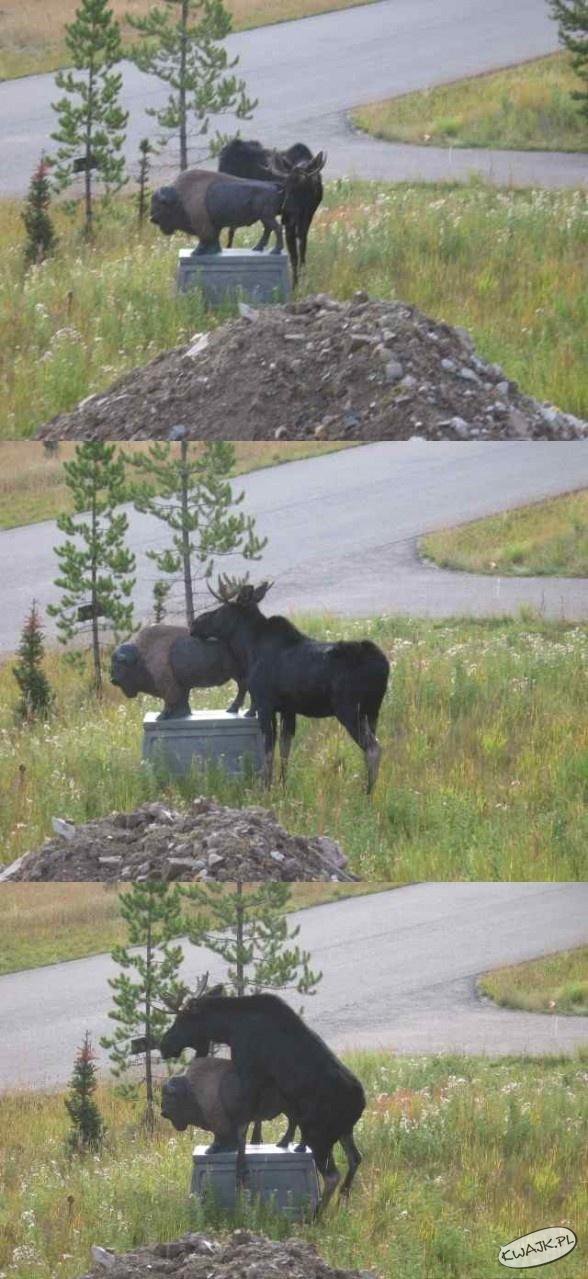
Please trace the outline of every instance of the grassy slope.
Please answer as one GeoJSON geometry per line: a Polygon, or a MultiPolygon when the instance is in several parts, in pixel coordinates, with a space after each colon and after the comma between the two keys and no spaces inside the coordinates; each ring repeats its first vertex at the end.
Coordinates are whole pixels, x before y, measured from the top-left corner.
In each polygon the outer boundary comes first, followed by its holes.
{"type": "MultiPolygon", "coordinates": [[[[63,463],[73,456],[76,446],[67,442],[60,444],[58,453],[48,455],[40,442],[12,443],[0,441],[0,529],[52,519],[58,515],[72,510],[71,493],[64,481],[63,463]]],[[[247,442],[235,444],[236,464],[234,475],[240,475],[256,469],[278,465],[351,446],[345,443],[300,443],[283,441],[279,444],[247,442]]],[[[149,445],[132,443],[124,446],[124,452],[131,453],[147,449],[149,445]]],[[[195,444],[190,447],[197,453],[203,446],[195,444]]]]}
{"type": "MultiPolygon", "coordinates": [[[[383,753],[380,777],[372,799],[365,799],[363,762],[357,747],[334,720],[300,721],[285,791],[277,783],[269,796],[256,783],[248,790],[243,783],[217,774],[167,786],[140,763],[141,722],[150,700],[125,701],[110,687],[100,707],[88,696],[86,683],[56,654],[47,659],[47,671],[58,696],[59,713],[44,726],[15,729],[13,714],[17,690],[8,662],[0,673],[0,790],[6,798],[0,813],[0,845],[5,862],[38,845],[51,829],[51,817],[62,814],[79,822],[159,796],[210,792],[223,802],[266,803],[292,832],[329,834],[341,842],[356,873],[373,880],[464,879],[583,879],[587,875],[588,821],[586,801],[588,690],[584,677],[588,640],[587,629],[529,620],[425,622],[394,618],[356,621],[301,618],[304,628],[327,638],[370,637],[382,646],[392,660],[392,677],[378,727],[383,753]]],[[[193,694],[193,705],[226,705],[226,688],[193,694]]]]}
{"type": "Polygon", "coordinates": [[[420,550],[440,566],[460,570],[505,575],[537,575],[588,576],[588,490],[583,490],[429,535],[421,539],[420,550]]]}
{"type": "MultiPolygon", "coordinates": [[[[85,884],[61,883],[57,884],[3,884],[0,890],[1,914],[0,953],[0,975],[7,973],[106,952],[126,940],[127,930],[119,911],[117,886],[94,883],[85,884]]],[[[289,909],[293,911],[334,901],[353,895],[362,895],[387,889],[390,885],[360,884],[297,883],[292,885],[289,909]]]]}
{"type": "MultiPolygon", "coordinates": [[[[582,1060],[489,1060],[458,1057],[396,1059],[384,1053],[346,1056],[366,1087],[369,1105],[355,1132],[364,1158],[346,1209],[331,1208],[318,1224],[294,1227],[294,1232],[313,1241],[330,1265],[373,1270],[386,1279],[498,1279],[497,1250],[515,1237],[550,1221],[570,1225],[579,1233],[587,1214],[586,1139],[582,1111],[586,1074],[582,1060]]],[[[147,1139],[136,1108],[102,1085],[97,1096],[109,1129],[105,1151],[89,1160],[68,1162],[64,1154],[66,1120],[62,1095],[19,1093],[0,1098],[0,1167],[6,1186],[0,1204],[0,1267],[13,1279],[74,1279],[86,1270],[92,1243],[127,1250],[139,1243],[174,1238],[188,1229],[230,1229],[240,1222],[206,1218],[187,1196],[194,1133],[176,1134],[161,1120],[153,1139],[147,1139]]],[[[584,1238],[564,1264],[565,1279],[578,1279],[586,1273],[584,1238]]],[[[289,1232],[286,1221],[263,1222],[269,1234],[289,1232]]],[[[250,1214],[244,1224],[258,1225],[250,1214]]]]}
{"type": "MultiPolygon", "coordinates": [[[[588,274],[586,193],[497,191],[480,185],[453,188],[441,185],[401,186],[343,182],[332,183],[313,227],[303,292],[326,291],[345,299],[361,286],[377,297],[403,299],[437,318],[470,329],[482,355],[501,364],[525,391],[588,418],[588,274]]],[[[61,245],[56,257],[22,280],[22,228],[17,204],[0,203],[0,307],[6,310],[6,338],[0,353],[0,436],[13,439],[33,434],[34,428],[93,392],[108,387],[119,373],[149,360],[222,319],[222,314],[206,315],[196,294],[174,297],[171,286],[178,248],[148,226],[140,233],[129,201],[119,200],[105,218],[94,249],[86,248],[62,208],[56,213],[61,245]]]]}
{"type": "MultiPolygon", "coordinates": [[[[33,0],[4,0],[0,17],[0,80],[54,70],[68,64],[69,59],[64,40],[65,25],[72,21],[76,5],[73,0],[43,0],[42,4],[33,0]]],[[[233,29],[241,30],[369,3],[374,0],[225,0],[225,4],[233,18],[233,29]]],[[[125,15],[144,16],[152,6],[151,0],[113,0],[112,7],[121,25],[125,44],[137,36],[126,22],[125,15]]]]}
{"type": "Polygon", "coordinates": [[[588,150],[588,121],[571,95],[574,91],[582,88],[582,82],[573,71],[568,54],[559,53],[510,68],[357,108],[353,113],[354,122],[362,129],[388,140],[432,146],[451,146],[572,151],[588,150]]]}
{"type": "Polygon", "coordinates": [[[530,1011],[588,1015],[588,947],[582,947],[571,951],[563,952],[534,961],[497,970],[484,975],[479,982],[480,990],[502,1006],[530,1011]]]}

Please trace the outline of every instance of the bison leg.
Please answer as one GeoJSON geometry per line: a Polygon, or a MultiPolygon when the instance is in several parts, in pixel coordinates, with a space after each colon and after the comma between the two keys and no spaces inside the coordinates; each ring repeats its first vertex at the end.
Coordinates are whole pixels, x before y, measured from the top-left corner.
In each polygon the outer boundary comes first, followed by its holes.
{"type": "Polygon", "coordinates": [[[166,704],[163,710],[158,717],[159,720],[164,720],[188,717],[192,714],[187,694],[183,700],[172,705],[166,704]]]}
{"type": "Polygon", "coordinates": [[[233,244],[235,232],[235,228],[230,226],[228,233],[227,248],[231,248],[233,244]]]}
{"type": "Polygon", "coordinates": [[[286,220],[285,225],[286,239],[289,256],[292,268],[293,285],[295,289],[298,282],[298,251],[296,230],[295,223],[286,220]]]}
{"type": "Polygon", "coordinates": [[[278,254],[282,253],[284,246],[284,239],[282,227],[280,223],[276,218],[268,219],[268,223],[263,225],[269,226],[270,230],[274,232],[276,237],[276,246],[270,251],[274,254],[278,254]]]}
{"type": "Polygon", "coordinates": [[[254,252],[263,252],[268,244],[271,232],[271,228],[264,222],[264,230],[258,242],[253,249],[254,252]]]}
{"type": "Polygon", "coordinates": [[[293,1142],[297,1125],[293,1119],[288,1118],[288,1124],[287,1129],[284,1135],[276,1144],[277,1147],[283,1149],[288,1149],[289,1145],[293,1142]]]}
{"type": "Polygon", "coordinates": [[[192,256],[198,256],[222,253],[219,234],[216,239],[209,241],[200,241],[196,249],[193,251],[192,256]]]}
{"type": "Polygon", "coordinates": [[[245,681],[238,681],[238,688],[237,695],[228,708],[226,713],[233,714],[237,714],[240,710],[247,692],[247,685],[245,681]]]}
{"type": "Polygon", "coordinates": [[[288,762],[292,740],[295,734],[296,718],[294,714],[288,712],[281,714],[280,739],[281,782],[285,784],[288,762]]]}
{"type": "Polygon", "coordinates": [[[258,1145],[262,1144],[262,1125],[261,1120],[257,1119],[254,1123],[251,1138],[251,1145],[258,1145]]]}
{"type": "Polygon", "coordinates": [[[348,1170],[340,1189],[340,1198],[347,1197],[357,1170],[362,1160],[361,1155],[355,1143],[352,1132],[344,1135],[339,1138],[340,1143],[345,1153],[348,1164],[348,1170]]]}

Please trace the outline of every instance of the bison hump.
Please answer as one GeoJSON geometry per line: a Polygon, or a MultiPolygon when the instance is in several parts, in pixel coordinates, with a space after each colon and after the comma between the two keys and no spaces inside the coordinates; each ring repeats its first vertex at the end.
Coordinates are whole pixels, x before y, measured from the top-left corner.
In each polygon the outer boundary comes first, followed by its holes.
{"type": "Polygon", "coordinates": [[[250,179],[242,179],[221,175],[208,188],[205,195],[206,209],[211,222],[219,230],[226,227],[250,225],[259,220],[262,212],[268,212],[271,216],[278,212],[281,196],[281,189],[278,184],[250,179]],[[273,209],[271,207],[272,194],[276,197],[273,209]]]}

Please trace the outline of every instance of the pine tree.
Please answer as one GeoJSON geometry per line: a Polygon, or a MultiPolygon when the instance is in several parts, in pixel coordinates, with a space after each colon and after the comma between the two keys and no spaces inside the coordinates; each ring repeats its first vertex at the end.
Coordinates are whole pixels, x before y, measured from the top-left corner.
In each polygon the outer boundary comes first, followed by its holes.
{"type": "Polygon", "coordinates": [[[221,0],[163,0],[163,6],[152,7],[146,17],[128,16],[128,21],[139,33],[141,38],[128,54],[140,69],[157,77],[170,86],[171,91],[164,108],[148,108],[148,113],[154,116],[163,130],[179,136],[180,168],[184,171],[188,166],[188,137],[190,116],[197,122],[196,132],[201,135],[208,133],[209,115],[232,112],[240,119],[250,119],[257,102],[247,97],[244,82],[229,74],[238,62],[238,57],[230,60],[222,42],[231,30],[232,18],[221,0]]]}
{"type": "Polygon", "coordinates": [[[100,644],[101,617],[110,625],[116,637],[131,630],[133,606],[130,598],[134,584],[135,557],[124,545],[128,524],[126,513],[116,510],[126,497],[124,459],[115,446],[99,441],[79,444],[72,461],[64,463],[65,480],[73,498],[75,515],[61,515],[56,522],[68,540],[54,549],[62,571],[55,583],[63,592],[60,604],[48,606],[48,613],[58,618],[58,638],[65,645],[89,622],[91,629],[95,688],[98,695],[102,693],[102,664],[100,644]]]}
{"type": "Polygon", "coordinates": [[[93,1098],[97,1085],[95,1061],[95,1054],[92,1049],[89,1032],[87,1030],[84,1040],[77,1052],[70,1084],[69,1096],[65,1100],[65,1106],[71,1121],[71,1129],[67,1139],[67,1145],[71,1153],[85,1153],[99,1149],[103,1141],[106,1129],[98,1108],[93,1098]]]}
{"type": "Polygon", "coordinates": [[[171,583],[165,581],[160,579],[155,582],[153,588],[153,614],[155,623],[162,623],[166,615],[166,605],[168,596],[171,589],[171,583]]]}
{"type": "Polygon", "coordinates": [[[571,96],[580,102],[582,114],[588,117],[588,0],[549,0],[552,17],[558,22],[560,40],[572,54],[572,65],[578,75],[585,83],[586,87],[585,91],[574,91],[571,96]]]}
{"type": "Polygon", "coordinates": [[[49,167],[43,154],[32,176],[25,207],[21,215],[27,232],[27,239],[24,251],[25,266],[38,265],[54,250],[56,242],[55,232],[49,213],[50,198],[49,167]]]}
{"type": "Polygon", "coordinates": [[[57,189],[62,190],[71,185],[77,171],[84,172],[85,232],[89,238],[93,233],[93,174],[102,179],[107,192],[119,190],[125,181],[123,150],[128,113],[122,110],[119,100],[123,76],[112,69],[121,61],[122,49],[119,25],[107,0],[81,0],[73,22],[66,26],[66,44],[73,69],[58,71],[55,80],[57,88],[64,91],[64,96],[52,105],[59,118],[58,128],[51,136],[59,144],[55,177],[57,189]]]}
{"type": "Polygon", "coordinates": [[[49,682],[42,668],[44,653],[44,637],[35,600],[22,629],[18,653],[19,661],[13,668],[13,673],[22,694],[16,708],[17,718],[28,722],[37,716],[45,717],[51,708],[54,698],[49,682]]]}
{"type": "Polygon", "coordinates": [[[311,971],[309,953],[292,944],[299,935],[299,926],[290,927],[285,910],[292,894],[286,883],[268,881],[245,893],[240,882],[233,886],[210,882],[205,885],[180,886],[179,891],[192,908],[196,907],[195,916],[189,910],[186,916],[186,928],[190,941],[197,946],[204,946],[222,958],[228,965],[228,980],[235,994],[240,996],[253,991],[294,989],[298,994],[313,995],[323,974],[311,971]]]}
{"type": "Polygon", "coordinates": [[[119,895],[120,912],[127,926],[127,946],[114,948],[112,958],[122,971],[108,982],[114,992],[114,1009],[107,1015],[117,1024],[113,1036],[101,1038],[101,1045],[109,1051],[113,1073],[121,1082],[120,1089],[127,1094],[137,1095],[139,1084],[145,1087],[147,1128],[152,1132],[155,1118],[152,1055],[155,1043],[159,1040],[173,1017],[157,1005],[167,998],[177,999],[185,989],[179,981],[178,975],[183,959],[182,948],[173,941],[182,933],[181,899],[177,885],[155,882],[137,883],[119,895]],[[127,1072],[134,1059],[133,1041],[137,1036],[145,1040],[145,1073],[142,1082],[127,1083],[127,1072]]]}
{"type": "Polygon", "coordinates": [[[199,445],[190,457],[188,441],[183,439],[178,453],[177,446],[167,443],[154,443],[147,451],[129,455],[126,460],[144,479],[132,487],[134,504],[139,511],[153,515],[167,523],[172,533],[172,545],[163,551],[151,550],[146,553],[155,563],[159,571],[183,582],[187,626],[194,620],[194,581],[195,561],[200,567],[200,580],[208,580],[214,571],[215,557],[239,553],[246,559],[259,559],[268,540],[256,537],[254,519],[232,509],[242,502],[244,494],[233,495],[229,478],[236,464],[233,445],[224,441],[207,442],[202,452],[199,445]]]}
{"type": "Polygon", "coordinates": [[[147,207],[148,186],[150,170],[150,157],[154,153],[155,149],[153,145],[148,138],[143,138],[139,144],[139,159],[138,188],[137,204],[139,225],[143,223],[147,207]]]}

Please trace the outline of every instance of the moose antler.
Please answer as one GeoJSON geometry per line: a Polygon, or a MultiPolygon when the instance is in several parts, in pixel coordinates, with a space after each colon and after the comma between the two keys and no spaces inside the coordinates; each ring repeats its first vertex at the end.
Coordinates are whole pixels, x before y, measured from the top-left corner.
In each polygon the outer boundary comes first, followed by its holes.
{"type": "Polygon", "coordinates": [[[273,584],[269,581],[264,581],[256,587],[249,582],[248,576],[241,578],[220,575],[216,592],[207,581],[208,590],[220,604],[238,604],[242,605],[259,603],[267,593],[273,584]]]}

